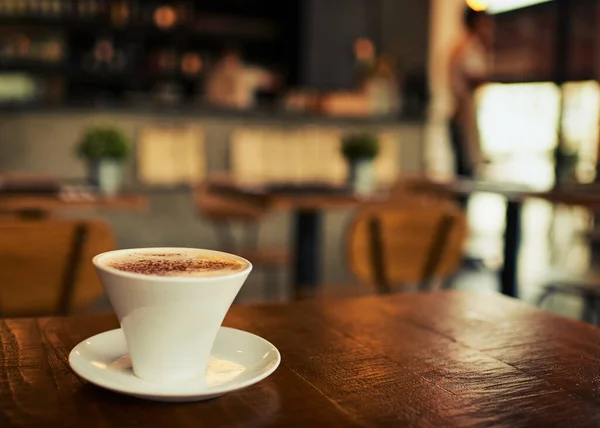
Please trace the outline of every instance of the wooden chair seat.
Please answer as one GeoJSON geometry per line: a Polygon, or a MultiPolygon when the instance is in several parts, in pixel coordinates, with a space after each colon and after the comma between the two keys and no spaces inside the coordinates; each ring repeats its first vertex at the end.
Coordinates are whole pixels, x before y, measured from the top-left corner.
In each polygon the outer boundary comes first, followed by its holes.
{"type": "Polygon", "coordinates": [[[592,323],[596,325],[600,325],[600,278],[587,275],[579,278],[575,277],[567,279],[554,281],[547,284],[538,299],[537,305],[542,308],[546,301],[551,297],[555,295],[569,295],[581,298],[583,303],[582,311],[579,317],[584,321],[592,323]]]}
{"type": "Polygon", "coordinates": [[[193,194],[195,207],[198,213],[204,217],[214,222],[220,223],[233,222],[256,222],[267,216],[268,208],[261,198],[244,197],[240,196],[233,197],[229,195],[222,194],[212,191],[206,184],[202,184],[195,189],[193,194]]]}
{"type": "Polygon", "coordinates": [[[600,279],[594,280],[596,281],[583,279],[579,281],[575,278],[573,280],[557,283],[548,284],[545,288],[558,292],[578,294],[584,293],[597,294],[600,298],[600,279]]]}
{"type": "Polygon", "coordinates": [[[545,288],[549,287],[558,290],[564,290],[565,292],[569,290],[586,290],[592,292],[596,291],[600,292],[600,272],[596,269],[591,269],[584,273],[565,272],[564,270],[552,269],[546,273],[544,280],[545,288]]]}
{"type": "Polygon", "coordinates": [[[277,268],[275,267],[287,266],[291,261],[290,253],[287,249],[267,248],[256,248],[258,249],[243,250],[237,251],[236,254],[250,261],[253,265],[277,268]]]}

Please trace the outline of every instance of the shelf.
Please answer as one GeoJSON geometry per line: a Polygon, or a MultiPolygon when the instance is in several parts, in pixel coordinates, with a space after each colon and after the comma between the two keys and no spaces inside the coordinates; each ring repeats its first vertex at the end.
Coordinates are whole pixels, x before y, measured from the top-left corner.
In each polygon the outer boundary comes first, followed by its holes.
{"type": "Polygon", "coordinates": [[[108,72],[72,71],[69,74],[69,78],[72,83],[84,83],[96,86],[120,86],[133,88],[155,83],[172,81],[180,83],[193,83],[200,80],[201,76],[189,76],[179,73],[151,73],[119,72],[108,72]]]}
{"type": "MultiPolygon", "coordinates": [[[[290,75],[297,70],[297,53],[299,49],[299,14],[290,12],[290,2],[299,10],[299,0],[292,0],[285,3],[268,0],[209,2],[202,0],[183,0],[165,4],[190,4],[189,11],[171,28],[162,30],[152,22],[153,9],[161,2],[147,2],[140,0],[127,0],[131,6],[130,22],[123,25],[114,24],[104,7],[104,12],[80,17],[77,9],[61,9],[62,15],[36,14],[30,8],[24,15],[8,14],[0,6],[0,29],[6,36],[23,34],[31,39],[32,47],[36,42],[42,44],[46,38],[61,41],[64,61],[55,63],[14,58],[0,60],[0,72],[28,74],[40,81],[60,78],[65,85],[53,85],[50,89],[61,91],[66,101],[111,97],[126,102],[130,94],[150,94],[155,87],[162,83],[174,83],[180,88],[183,99],[190,100],[198,97],[205,75],[203,68],[197,76],[181,73],[180,56],[188,52],[201,54],[203,65],[209,65],[226,45],[238,47],[243,53],[247,62],[267,67],[291,70],[290,75]],[[100,39],[111,39],[114,48],[124,55],[123,71],[110,68],[92,68],[94,50],[100,39]],[[178,56],[174,72],[158,72],[158,65],[169,65],[162,62],[161,51],[175,52],[178,56]]],[[[105,0],[105,4],[110,4],[112,0],[105,0]]],[[[295,84],[292,77],[288,83],[295,84]]],[[[41,84],[40,91],[46,90],[41,84]]]]}
{"type": "Polygon", "coordinates": [[[204,74],[194,75],[187,75],[180,72],[166,73],[143,72],[129,71],[115,71],[103,70],[95,71],[69,67],[63,63],[47,63],[40,61],[20,61],[0,61],[0,72],[17,72],[29,74],[59,75],[74,81],[94,83],[126,84],[134,82],[163,81],[171,80],[192,82],[201,79],[204,74]]]}
{"type": "Polygon", "coordinates": [[[0,71],[3,72],[9,71],[14,72],[37,74],[41,73],[46,74],[63,74],[65,71],[65,66],[63,62],[49,62],[34,60],[0,60],[0,71]]]}
{"type": "MultiPolygon", "coordinates": [[[[554,77],[550,76],[515,76],[501,75],[497,75],[490,78],[490,83],[512,84],[529,83],[544,83],[546,82],[557,83],[554,77]]],[[[589,75],[574,75],[569,77],[566,82],[579,82],[583,81],[596,80],[593,76],[589,75]]]]}
{"type": "Polygon", "coordinates": [[[90,33],[94,34],[107,33],[132,37],[159,39],[170,41],[174,39],[185,40],[210,37],[227,38],[246,40],[262,40],[275,39],[280,30],[273,23],[257,19],[232,17],[213,15],[203,15],[198,18],[194,24],[182,24],[163,30],[150,23],[133,22],[117,27],[105,18],[100,17],[94,20],[65,17],[14,17],[0,16],[0,25],[47,27],[74,33],[90,33]]]}

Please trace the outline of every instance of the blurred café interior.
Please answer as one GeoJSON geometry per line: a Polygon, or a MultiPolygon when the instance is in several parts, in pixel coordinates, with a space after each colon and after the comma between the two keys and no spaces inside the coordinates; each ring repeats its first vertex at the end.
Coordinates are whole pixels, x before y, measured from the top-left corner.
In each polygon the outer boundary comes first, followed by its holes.
{"type": "Polygon", "coordinates": [[[217,249],[242,255],[254,263],[254,271],[235,303],[264,303],[446,288],[497,291],[567,316],[600,324],[600,231],[595,220],[600,213],[600,186],[596,180],[600,115],[600,3],[595,0],[87,0],[1,0],[0,5],[0,316],[52,315],[110,310],[91,263],[91,256],[115,248],[152,247],[188,247],[217,249]]]}

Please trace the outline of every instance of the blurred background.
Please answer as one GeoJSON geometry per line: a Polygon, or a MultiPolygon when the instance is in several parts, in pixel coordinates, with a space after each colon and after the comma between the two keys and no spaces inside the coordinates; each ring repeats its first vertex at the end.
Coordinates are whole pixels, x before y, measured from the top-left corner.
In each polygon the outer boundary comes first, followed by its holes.
{"type": "MultiPolygon", "coordinates": [[[[1,0],[0,13],[0,309],[5,316],[108,309],[89,261],[93,254],[113,248],[179,246],[221,249],[246,255],[257,266],[237,303],[282,302],[302,296],[345,296],[389,291],[388,282],[403,282],[401,290],[421,287],[433,277],[447,287],[498,291],[507,280],[506,242],[518,238],[513,276],[519,298],[542,305],[546,309],[596,322],[600,282],[595,273],[595,211],[600,205],[600,186],[595,188],[600,116],[600,4],[593,0],[191,0],[1,0]],[[377,241],[359,234],[365,213],[392,210],[406,204],[417,220],[381,220],[381,225],[396,224],[381,244],[386,267],[415,265],[420,274],[383,278],[376,257],[372,267],[358,266],[379,254],[377,241]],[[472,107],[472,130],[477,134],[479,158],[462,171],[453,126],[462,95],[472,107]],[[456,232],[456,241],[440,240],[436,220],[427,227],[422,219],[448,200],[457,201],[467,229],[456,232]],[[440,201],[439,193],[415,191],[408,181],[474,185],[440,201]],[[512,200],[519,204],[518,233],[509,233],[507,208],[512,200]],[[566,200],[574,192],[585,193],[585,202],[566,200]],[[461,253],[445,266],[442,259],[451,251],[461,253]]],[[[464,134],[468,120],[458,124],[464,134]]]]}

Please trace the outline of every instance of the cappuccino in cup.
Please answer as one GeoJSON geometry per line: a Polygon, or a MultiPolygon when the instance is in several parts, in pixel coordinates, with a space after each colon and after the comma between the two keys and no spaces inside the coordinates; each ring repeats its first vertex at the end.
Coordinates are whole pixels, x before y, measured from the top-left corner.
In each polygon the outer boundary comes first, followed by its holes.
{"type": "Polygon", "coordinates": [[[252,269],[250,262],[238,256],[210,250],[183,248],[146,248],[111,251],[94,257],[93,262],[118,318],[125,337],[135,375],[145,380],[156,382],[170,382],[185,381],[197,378],[202,380],[214,341],[225,315],[252,269]]]}
{"type": "Polygon", "coordinates": [[[209,255],[201,250],[190,249],[183,251],[166,252],[138,251],[104,258],[102,262],[103,266],[125,272],[147,275],[170,277],[205,277],[227,275],[241,271],[248,267],[248,263],[230,257],[209,255]]]}

